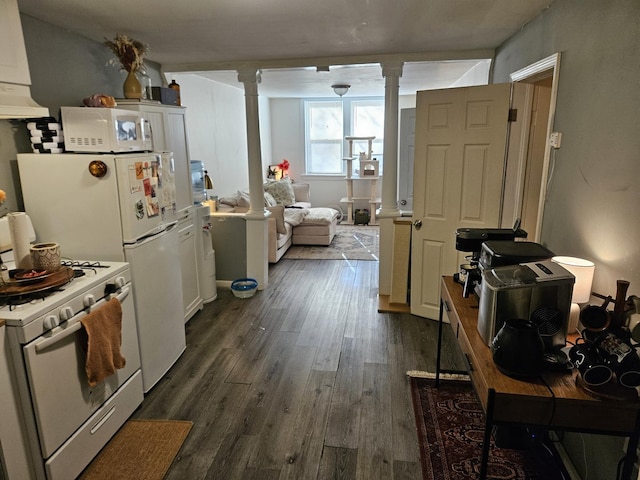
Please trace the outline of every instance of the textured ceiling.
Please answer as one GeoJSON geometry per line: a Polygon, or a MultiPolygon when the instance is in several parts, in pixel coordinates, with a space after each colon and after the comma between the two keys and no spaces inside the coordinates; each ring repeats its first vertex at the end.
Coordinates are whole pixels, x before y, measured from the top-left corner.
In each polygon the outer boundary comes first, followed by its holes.
{"type": "MultiPolygon", "coordinates": [[[[306,65],[305,59],[332,59],[332,66],[353,58],[353,63],[369,63],[379,55],[418,54],[417,60],[464,60],[480,58],[472,52],[493,50],[551,4],[553,0],[191,0],[182,2],[165,0],[18,0],[20,12],[100,42],[121,32],[150,45],[148,59],[164,66],[166,71],[195,70],[229,70],[239,62],[264,63],[265,67],[275,65],[289,67],[288,78],[300,73],[292,68],[306,65]]],[[[439,63],[428,68],[437,84],[442,84],[442,80],[454,77],[469,64],[439,63]],[[455,70],[446,74],[447,68],[455,70]]],[[[369,78],[369,73],[352,69],[353,78],[369,78]]],[[[403,81],[410,82],[409,74],[406,68],[403,81]]],[[[300,82],[311,82],[301,72],[300,82]]],[[[415,73],[424,74],[419,68],[415,73]]],[[[265,69],[265,85],[268,77],[265,69]]]]}

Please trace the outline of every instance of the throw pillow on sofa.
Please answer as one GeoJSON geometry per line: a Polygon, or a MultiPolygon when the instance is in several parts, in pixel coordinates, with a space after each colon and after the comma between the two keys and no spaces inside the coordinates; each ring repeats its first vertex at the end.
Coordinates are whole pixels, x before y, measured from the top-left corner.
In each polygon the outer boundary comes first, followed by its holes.
{"type": "MultiPolygon", "coordinates": [[[[249,192],[238,191],[234,197],[224,197],[219,199],[220,203],[231,206],[246,209],[250,208],[250,197],[249,192]]],[[[277,202],[270,193],[264,191],[264,206],[269,207],[276,206],[277,202]]]]}
{"type": "Polygon", "coordinates": [[[248,192],[237,191],[237,206],[240,207],[249,208],[250,206],[250,196],[248,192]]]}
{"type": "Polygon", "coordinates": [[[265,191],[264,194],[265,207],[272,207],[277,205],[277,203],[275,199],[270,193],[265,191]]]}
{"type": "Polygon", "coordinates": [[[269,181],[264,184],[264,190],[272,195],[278,205],[288,206],[295,203],[295,195],[290,177],[286,177],[279,181],[269,181]]]}

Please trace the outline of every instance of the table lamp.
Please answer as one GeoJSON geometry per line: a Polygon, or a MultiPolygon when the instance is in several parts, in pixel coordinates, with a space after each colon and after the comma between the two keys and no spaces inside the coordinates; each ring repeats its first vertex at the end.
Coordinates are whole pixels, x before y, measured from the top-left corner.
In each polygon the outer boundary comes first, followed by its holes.
{"type": "Polygon", "coordinates": [[[591,290],[595,267],[594,263],[588,260],[574,257],[564,256],[555,256],[551,260],[560,265],[574,275],[575,281],[572,297],[572,301],[568,325],[568,333],[573,333],[577,331],[580,309],[579,304],[589,302],[591,295],[591,290]]]}

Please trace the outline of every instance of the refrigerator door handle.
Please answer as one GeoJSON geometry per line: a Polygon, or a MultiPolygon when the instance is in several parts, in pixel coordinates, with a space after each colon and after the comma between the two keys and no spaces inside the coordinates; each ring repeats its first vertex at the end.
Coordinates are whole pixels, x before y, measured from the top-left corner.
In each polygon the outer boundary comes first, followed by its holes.
{"type": "Polygon", "coordinates": [[[128,245],[139,245],[146,242],[151,240],[156,237],[167,232],[168,232],[177,227],[177,220],[169,223],[165,224],[155,229],[147,234],[140,237],[133,242],[124,242],[125,246],[128,245]]]}

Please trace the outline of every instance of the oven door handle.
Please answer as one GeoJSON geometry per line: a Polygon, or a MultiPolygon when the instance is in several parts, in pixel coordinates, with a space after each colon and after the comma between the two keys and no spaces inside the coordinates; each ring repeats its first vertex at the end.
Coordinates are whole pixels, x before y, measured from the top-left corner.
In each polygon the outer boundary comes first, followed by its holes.
{"type": "MultiPolygon", "coordinates": [[[[61,331],[61,332],[50,337],[42,340],[35,345],[35,352],[37,353],[64,339],[78,331],[82,328],[82,325],[80,319],[89,314],[83,310],[67,322],[68,326],[61,331]]],[[[121,289],[120,293],[115,297],[122,303],[129,294],[130,292],[130,287],[121,289]]],[[[90,307],[95,309],[95,306],[90,307]]]]}

